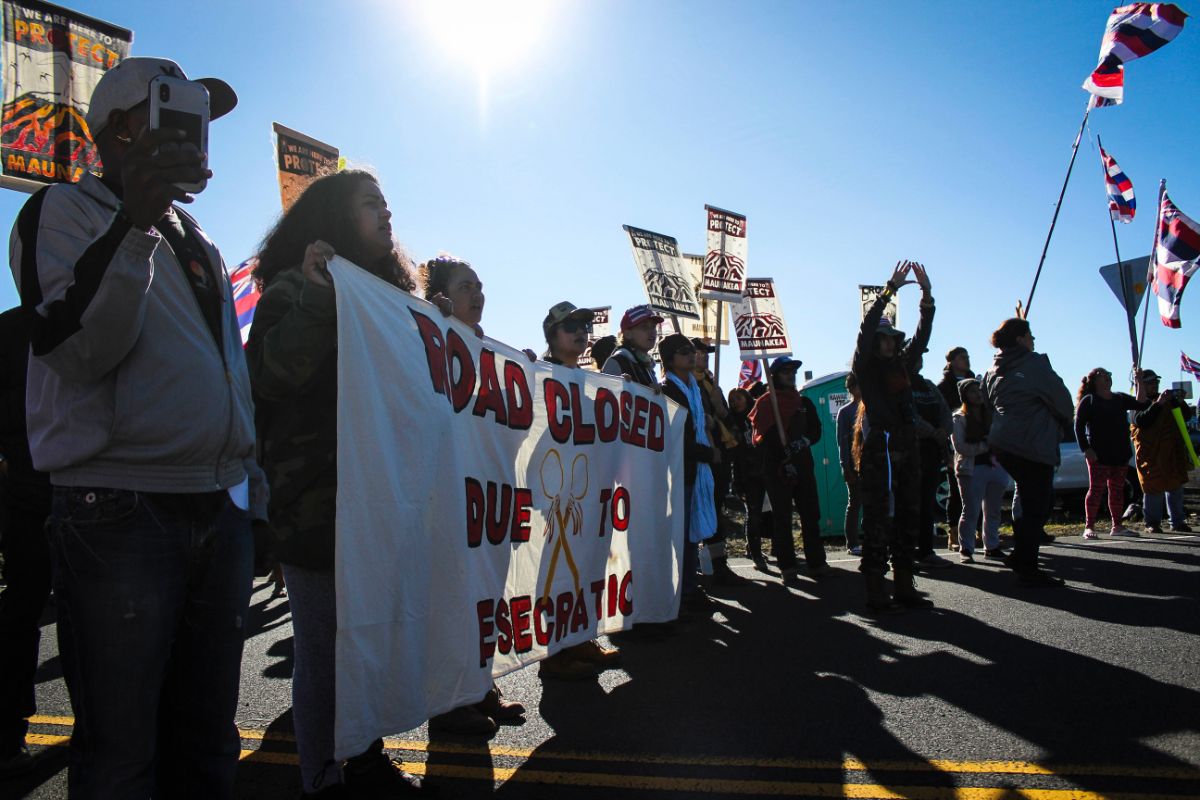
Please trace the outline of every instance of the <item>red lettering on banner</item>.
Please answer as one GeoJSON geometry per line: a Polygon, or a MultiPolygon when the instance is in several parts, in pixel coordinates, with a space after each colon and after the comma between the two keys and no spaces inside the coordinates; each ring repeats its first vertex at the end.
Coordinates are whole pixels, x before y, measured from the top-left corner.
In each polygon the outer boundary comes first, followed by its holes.
{"type": "Polygon", "coordinates": [[[597,391],[595,402],[595,422],[599,440],[603,442],[611,442],[616,440],[620,427],[620,414],[619,403],[616,396],[608,388],[600,387],[597,391]]]}
{"type": "Polygon", "coordinates": [[[582,416],[582,394],[581,387],[573,382],[570,386],[570,391],[575,444],[592,444],[595,439],[595,425],[584,422],[582,416]]]}
{"type": "Polygon", "coordinates": [[[629,443],[639,447],[646,447],[646,441],[644,430],[650,404],[646,397],[640,395],[635,398],[635,402],[629,437],[629,443]]]}
{"type": "Polygon", "coordinates": [[[630,616],[633,612],[633,600],[631,595],[632,579],[632,571],[628,571],[622,579],[620,585],[618,606],[620,611],[623,616],[630,616]]]}
{"type": "Polygon", "coordinates": [[[631,393],[623,391],[620,396],[621,428],[620,437],[623,442],[630,443],[629,434],[633,413],[634,397],[631,393]]]}
{"type": "Polygon", "coordinates": [[[496,645],[490,638],[494,630],[493,619],[494,602],[490,599],[477,602],[477,613],[479,632],[480,668],[485,667],[488,660],[493,657],[496,645]]]}
{"type": "Polygon", "coordinates": [[[484,417],[488,411],[493,412],[496,423],[507,426],[507,414],[505,400],[501,392],[499,380],[496,369],[494,352],[485,348],[481,350],[479,362],[479,390],[472,412],[475,416],[484,417]]]}
{"type": "Polygon", "coordinates": [[[529,542],[531,531],[530,523],[533,499],[531,490],[526,488],[515,488],[514,493],[514,511],[512,516],[511,535],[511,542],[529,542]]]}
{"type": "Polygon", "coordinates": [[[498,633],[496,645],[501,654],[507,655],[512,650],[512,625],[509,616],[509,604],[501,598],[497,605],[495,615],[495,622],[498,633]]]}
{"type": "Polygon", "coordinates": [[[460,412],[466,407],[474,393],[476,380],[476,371],[468,345],[455,330],[449,329],[446,334],[447,352],[447,365],[450,381],[450,394],[455,412],[460,412]],[[456,376],[456,362],[458,367],[456,376]]]}
{"type": "Polygon", "coordinates": [[[410,309],[418,328],[424,347],[433,391],[439,394],[448,395],[449,378],[447,372],[447,366],[446,345],[439,326],[428,317],[414,309],[410,309]]]}
{"type": "Polygon", "coordinates": [[[543,383],[543,390],[548,426],[553,439],[559,443],[565,443],[571,438],[571,421],[567,413],[558,413],[569,411],[569,395],[567,387],[553,378],[546,378],[543,383]]]}
{"type": "Polygon", "coordinates": [[[548,646],[551,640],[551,632],[552,624],[549,623],[548,616],[554,607],[548,597],[538,597],[534,604],[533,613],[533,620],[534,636],[538,645],[544,647],[548,646]]]}
{"type": "Polygon", "coordinates": [[[663,405],[658,402],[652,402],[649,407],[649,412],[647,434],[647,448],[656,452],[662,452],[665,448],[665,432],[666,428],[665,411],[663,405]]]}
{"type": "Polygon", "coordinates": [[[530,615],[532,604],[530,596],[513,597],[510,603],[510,610],[512,617],[513,636],[516,653],[526,653],[532,649],[533,641],[530,631],[530,615]]]}
{"type": "Polygon", "coordinates": [[[489,481],[487,485],[487,501],[486,528],[488,541],[492,544],[500,544],[504,542],[507,533],[512,501],[512,487],[506,484],[499,488],[494,481],[489,481]],[[498,505],[497,501],[497,493],[501,497],[498,505]],[[499,505],[499,513],[496,512],[499,505]]]}
{"type": "Polygon", "coordinates": [[[581,588],[576,596],[571,621],[570,633],[574,633],[579,630],[588,627],[589,623],[585,599],[583,590],[581,588]]]}
{"type": "Polygon", "coordinates": [[[556,606],[554,640],[558,641],[568,633],[569,623],[570,618],[573,608],[573,603],[574,595],[570,592],[563,592],[557,597],[556,606]]]}
{"type": "Polygon", "coordinates": [[[508,407],[508,426],[515,430],[527,430],[531,427],[533,418],[533,403],[528,378],[522,366],[514,361],[506,361],[504,368],[505,385],[508,407]]]}
{"type": "Polygon", "coordinates": [[[617,576],[611,573],[608,577],[607,600],[607,617],[610,618],[616,616],[617,610],[618,588],[617,576]]]}
{"type": "Polygon", "coordinates": [[[598,621],[604,617],[603,610],[603,601],[605,582],[603,579],[594,581],[590,584],[590,589],[593,594],[595,603],[595,616],[598,621]]]}
{"type": "Polygon", "coordinates": [[[485,505],[483,489],[479,482],[468,476],[465,480],[467,520],[467,542],[469,548],[477,547],[481,544],[485,509],[485,505]]]}

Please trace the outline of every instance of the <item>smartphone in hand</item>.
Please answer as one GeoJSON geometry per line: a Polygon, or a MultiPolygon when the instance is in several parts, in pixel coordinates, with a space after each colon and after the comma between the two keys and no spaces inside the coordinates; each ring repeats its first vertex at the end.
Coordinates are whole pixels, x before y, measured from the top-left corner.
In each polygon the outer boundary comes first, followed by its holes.
{"type": "MultiPolygon", "coordinates": [[[[198,82],[180,79],[167,75],[159,75],[150,82],[150,129],[155,130],[167,128],[181,130],[185,135],[185,141],[194,145],[199,152],[207,154],[208,132],[210,117],[210,102],[208,89],[198,82]]],[[[195,183],[175,184],[182,190],[189,193],[200,193],[206,186],[206,179],[195,183]]],[[[207,167],[206,158],[203,166],[207,167]]]]}

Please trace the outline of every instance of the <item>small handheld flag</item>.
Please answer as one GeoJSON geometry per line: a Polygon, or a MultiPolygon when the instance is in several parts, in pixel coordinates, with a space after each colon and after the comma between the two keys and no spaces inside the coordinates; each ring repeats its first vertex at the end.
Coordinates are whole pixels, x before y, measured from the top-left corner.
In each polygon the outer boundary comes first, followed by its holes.
{"type": "Polygon", "coordinates": [[[739,388],[746,389],[760,381],[762,377],[762,362],[757,359],[751,360],[742,360],[738,383],[739,388]]]}
{"type": "Polygon", "coordinates": [[[1136,210],[1136,203],[1132,183],[1119,167],[1114,158],[1100,146],[1099,151],[1104,168],[1110,215],[1113,221],[1128,223],[1133,221],[1136,210]]]}
{"type": "Polygon", "coordinates": [[[1181,369],[1194,377],[1195,379],[1200,380],[1200,362],[1189,357],[1181,350],[1181,369]]]}

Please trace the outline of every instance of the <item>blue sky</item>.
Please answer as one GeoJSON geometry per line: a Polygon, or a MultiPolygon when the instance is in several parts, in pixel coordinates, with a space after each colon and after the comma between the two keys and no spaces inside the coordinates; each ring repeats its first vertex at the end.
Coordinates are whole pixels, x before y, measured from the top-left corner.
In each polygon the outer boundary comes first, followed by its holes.
{"type": "MultiPolygon", "coordinates": [[[[488,296],[483,325],[489,334],[519,347],[539,347],[544,310],[562,299],[619,310],[644,300],[622,223],[674,235],[687,252],[703,252],[705,202],[748,215],[750,275],[775,277],[797,353],[817,375],[846,367],[859,323],[857,284],[883,282],[898,258],[920,259],[929,269],[939,307],[925,374],[934,377],[951,345],[967,346],[979,371],[991,362],[987,336],[1028,292],[1087,98],[1080,85],[1093,67],[1112,2],[742,3],[611,0],[551,2],[532,35],[517,55],[493,66],[482,91],[477,54],[521,38],[494,24],[479,32],[462,11],[455,26],[435,27],[417,2],[212,2],[200,5],[76,0],[70,7],[135,30],[134,54],[175,57],[193,77],[222,76],[241,94],[239,109],[212,127],[210,164],[216,176],[192,209],[232,264],[249,256],[280,210],[270,133],[273,120],[338,146],[352,162],[377,171],[393,211],[396,234],[418,260],[447,250],[475,264],[488,296]]],[[[1117,229],[1124,258],[1149,252],[1159,178],[1185,213],[1200,219],[1200,168],[1194,141],[1200,126],[1200,23],[1193,18],[1175,42],[1126,68],[1126,104],[1092,113],[1030,316],[1038,343],[1073,390],[1086,370],[1103,364],[1120,377],[1128,370],[1129,348],[1123,314],[1096,269],[1115,260],[1094,137],[1098,133],[1136,186],[1137,221],[1117,229]]],[[[1183,329],[1170,332],[1151,315],[1145,364],[1176,380],[1180,348],[1200,359],[1200,288],[1191,288],[1182,305],[1183,329]]],[[[911,332],[919,294],[909,287],[901,295],[900,326],[911,332]]],[[[25,196],[2,191],[0,218],[11,225],[25,196]]],[[[723,352],[722,383],[733,385],[737,354],[723,352]]],[[[0,299],[6,308],[17,301],[11,281],[2,281],[0,299]]]]}

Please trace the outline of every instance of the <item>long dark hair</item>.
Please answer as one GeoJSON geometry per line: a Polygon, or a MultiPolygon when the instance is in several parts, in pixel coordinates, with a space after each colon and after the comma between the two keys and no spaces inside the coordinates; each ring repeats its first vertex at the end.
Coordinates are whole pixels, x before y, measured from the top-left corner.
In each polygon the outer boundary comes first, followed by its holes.
{"type": "Polygon", "coordinates": [[[1001,350],[1015,346],[1018,338],[1029,334],[1031,329],[1027,321],[1020,318],[1008,318],[992,333],[990,340],[993,347],[1001,350]]]}
{"type": "Polygon", "coordinates": [[[1101,367],[1096,367],[1084,376],[1077,392],[1076,405],[1078,405],[1086,395],[1095,393],[1095,387],[1096,379],[1101,375],[1109,374],[1107,370],[1101,367]]]}
{"type": "Polygon", "coordinates": [[[430,300],[437,294],[446,292],[450,284],[454,272],[460,267],[472,268],[470,264],[447,254],[442,254],[424,263],[419,267],[418,272],[420,283],[423,287],[425,299],[430,300]]]}
{"type": "Polygon", "coordinates": [[[408,292],[416,288],[408,260],[395,250],[373,263],[366,263],[353,219],[352,197],[365,180],[378,185],[378,180],[370,173],[360,170],[347,170],[314,180],[264,238],[257,257],[258,263],[254,271],[255,280],[264,288],[281,272],[301,266],[307,245],[318,239],[329,243],[338,254],[408,292]]]}

